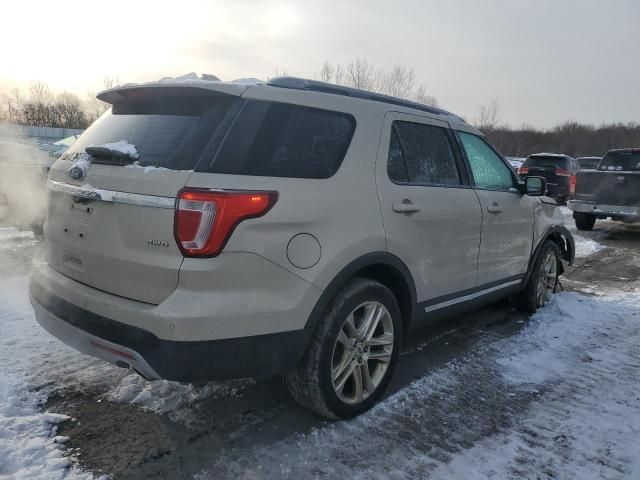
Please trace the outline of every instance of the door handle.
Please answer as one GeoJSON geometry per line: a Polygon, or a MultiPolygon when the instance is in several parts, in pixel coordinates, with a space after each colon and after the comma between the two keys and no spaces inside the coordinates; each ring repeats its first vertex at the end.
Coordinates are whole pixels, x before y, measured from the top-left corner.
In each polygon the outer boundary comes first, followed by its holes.
{"type": "Polygon", "coordinates": [[[401,203],[396,203],[392,205],[392,210],[397,213],[401,213],[408,214],[419,212],[421,210],[420,206],[412,203],[408,200],[405,200],[401,203]]]}
{"type": "Polygon", "coordinates": [[[503,210],[501,206],[497,203],[495,202],[491,205],[487,206],[487,211],[490,213],[494,214],[498,214],[502,212],[503,210]]]}

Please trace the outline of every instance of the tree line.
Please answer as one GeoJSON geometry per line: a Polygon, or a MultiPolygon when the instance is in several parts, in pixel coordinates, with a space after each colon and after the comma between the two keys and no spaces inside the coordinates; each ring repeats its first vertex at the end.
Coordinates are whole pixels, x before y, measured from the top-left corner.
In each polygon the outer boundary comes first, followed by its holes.
{"type": "Polygon", "coordinates": [[[597,126],[570,121],[546,130],[541,130],[525,126],[516,130],[506,126],[486,128],[482,131],[500,151],[506,155],[517,157],[525,157],[530,154],[543,152],[560,153],[575,157],[586,156],[602,156],[609,150],[615,148],[640,147],[640,125],[636,123],[620,123],[597,126]]]}
{"type": "MultiPolygon", "coordinates": [[[[1,96],[0,121],[29,126],[85,129],[103,113],[108,108],[107,104],[97,99],[95,92],[88,92],[84,99],[73,93],[66,91],[54,93],[46,83],[37,81],[31,83],[26,93],[15,87],[10,93],[1,96]]],[[[116,84],[116,80],[105,77],[105,88],[110,88],[116,84]]]]}
{"type": "Polygon", "coordinates": [[[605,124],[598,126],[571,121],[567,121],[549,129],[538,129],[527,125],[517,128],[499,124],[500,106],[497,99],[488,104],[480,106],[473,120],[474,125],[482,131],[500,151],[506,155],[516,157],[525,157],[533,153],[549,152],[566,154],[574,157],[587,156],[602,156],[609,150],[615,148],[640,147],[640,123],[621,123],[605,124]]]}
{"type": "MultiPolygon", "coordinates": [[[[546,152],[562,153],[574,156],[604,155],[609,149],[620,147],[640,147],[640,124],[633,123],[625,124],[620,123],[597,126],[569,121],[550,129],[539,129],[526,125],[516,128],[500,124],[500,104],[496,98],[486,105],[480,105],[472,121],[505,155],[523,158],[531,153],[546,152]]],[[[54,93],[44,82],[33,82],[25,95],[18,88],[2,96],[0,104],[0,121],[26,125],[84,129],[100,116],[109,106],[95,98],[96,92],[87,92],[84,99],[71,92],[54,93]]],[[[344,64],[325,61],[315,75],[318,80],[386,94],[411,100],[431,106],[437,106],[438,102],[417,79],[413,69],[401,64],[387,69],[381,68],[361,57],[344,64]]],[[[117,84],[117,79],[105,77],[104,88],[111,88],[117,84]]]]}

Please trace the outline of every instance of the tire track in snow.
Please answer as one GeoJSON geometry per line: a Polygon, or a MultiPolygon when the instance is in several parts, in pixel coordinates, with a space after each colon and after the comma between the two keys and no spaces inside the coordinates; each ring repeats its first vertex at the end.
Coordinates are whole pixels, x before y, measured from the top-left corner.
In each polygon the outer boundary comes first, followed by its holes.
{"type": "Polygon", "coordinates": [[[488,337],[483,347],[410,385],[364,415],[351,421],[328,424],[311,432],[268,445],[248,447],[222,453],[211,468],[196,478],[256,478],[276,476],[283,478],[462,478],[469,479],[510,478],[570,478],[583,479],[634,478],[633,452],[627,450],[640,441],[640,401],[637,392],[640,365],[638,307],[621,305],[564,293],[539,314],[516,337],[497,340],[488,337]]]}

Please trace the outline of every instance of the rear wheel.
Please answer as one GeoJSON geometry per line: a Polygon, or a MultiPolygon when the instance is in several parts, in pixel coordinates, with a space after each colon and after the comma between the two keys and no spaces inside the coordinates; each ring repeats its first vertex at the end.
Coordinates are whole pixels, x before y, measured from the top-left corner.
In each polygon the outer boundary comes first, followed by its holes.
{"type": "Polygon", "coordinates": [[[561,257],[560,251],[557,245],[551,240],[546,240],[541,249],[539,255],[534,264],[533,271],[525,288],[515,298],[517,307],[522,310],[531,313],[544,306],[556,291],[559,281],[559,277],[561,257]]]}
{"type": "Polygon", "coordinates": [[[364,412],[372,407],[382,396],[388,384],[396,365],[400,348],[402,331],[401,314],[395,297],[385,286],[372,280],[359,278],[349,283],[333,300],[321,320],[301,365],[286,378],[287,385],[294,398],[302,405],[327,418],[349,418],[364,412]]]}
{"type": "Polygon", "coordinates": [[[597,218],[593,215],[579,212],[574,212],[573,216],[577,229],[581,231],[588,231],[592,230],[594,226],[597,218]]]}

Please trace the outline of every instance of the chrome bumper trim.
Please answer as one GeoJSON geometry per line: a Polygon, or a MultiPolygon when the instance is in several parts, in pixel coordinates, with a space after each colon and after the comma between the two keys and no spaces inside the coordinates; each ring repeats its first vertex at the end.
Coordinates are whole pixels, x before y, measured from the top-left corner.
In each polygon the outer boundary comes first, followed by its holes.
{"type": "Polygon", "coordinates": [[[68,194],[79,201],[97,201],[126,204],[156,208],[169,209],[174,209],[176,199],[172,197],[157,196],[116,191],[97,188],[87,185],[79,186],[48,180],[47,185],[50,191],[68,194]]]}
{"type": "Polygon", "coordinates": [[[640,207],[627,206],[604,205],[587,203],[573,200],[570,200],[567,204],[568,208],[575,212],[607,216],[619,216],[640,217],[640,207]]]}

